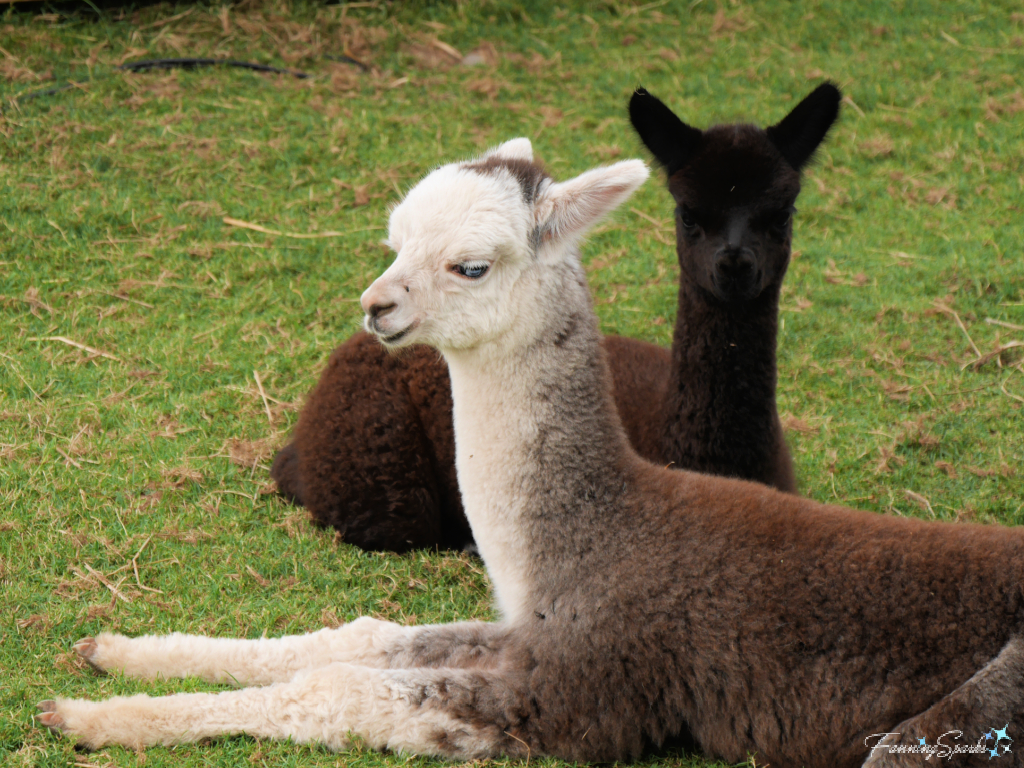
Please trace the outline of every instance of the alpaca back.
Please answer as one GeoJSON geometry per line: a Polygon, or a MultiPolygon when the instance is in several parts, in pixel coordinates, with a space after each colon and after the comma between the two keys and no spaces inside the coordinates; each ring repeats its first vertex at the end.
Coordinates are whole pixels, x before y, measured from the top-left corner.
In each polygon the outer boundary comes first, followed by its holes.
{"type": "Polygon", "coordinates": [[[460,501],[454,462],[455,446],[451,420],[451,393],[446,364],[434,350],[415,346],[399,355],[388,354],[376,339],[360,331],[333,352],[319,381],[304,406],[288,446],[277,455],[271,473],[282,493],[308,508],[317,524],[336,528],[345,540],[367,550],[405,551],[418,548],[461,548],[472,538],[460,501]]]}
{"type": "MultiPolygon", "coordinates": [[[[823,755],[836,754],[835,764],[858,765],[865,759],[864,734],[890,731],[903,720],[924,711],[965,682],[1024,630],[1024,529],[936,522],[856,511],[783,494],[761,485],[686,472],[670,474],[646,465],[635,472],[636,493],[629,505],[634,523],[609,532],[619,546],[616,575],[623,591],[638,594],[618,631],[646,622],[650,648],[673,647],[672,658],[683,660],[686,696],[677,700],[696,739],[727,761],[743,760],[755,741],[784,747],[776,754],[759,749],[760,756],[772,764],[822,764],[823,755]],[[665,500],[660,509],[651,506],[651,498],[665,500]]],[[[960,726],[971,724],[965,712],[960,726]]]]}

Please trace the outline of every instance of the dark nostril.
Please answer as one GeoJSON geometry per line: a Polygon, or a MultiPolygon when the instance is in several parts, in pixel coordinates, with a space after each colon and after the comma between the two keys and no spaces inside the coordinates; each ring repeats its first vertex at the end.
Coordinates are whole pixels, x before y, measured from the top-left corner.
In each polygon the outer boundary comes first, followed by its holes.
{"type": "Polygon", "coordinates": [[[727,253],[719,256],[715,265],[716,270],[722,275],[732,277],[743,276],[754,271],[754,261],[750,257],[732,253],[727,253]]]}
{"type": "Polygon", "coordinates": [[[387,304],[372,304],[367,313],[372,319],[376,319],[381,316],[386,314],[396,307],[396,303],[389,303],[387,304]]]}
{"type": "Polygon", "coordinates": [[[733,276],[743,275],[752,271],[753,266],[750,262],[744,261],[735,262],[733,261],[720,261],[717,266],[718,271],[724,275],[733,276]]]}

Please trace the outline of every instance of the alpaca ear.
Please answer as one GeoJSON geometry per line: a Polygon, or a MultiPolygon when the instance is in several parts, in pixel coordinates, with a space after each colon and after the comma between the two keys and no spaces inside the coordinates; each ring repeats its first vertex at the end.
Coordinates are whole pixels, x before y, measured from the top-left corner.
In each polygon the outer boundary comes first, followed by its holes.
{"type": "Polygon", "coordinates": [[[507,141],[496,147],[489,150],[483,155],[481,159],[485,159],[495,157],[511,160],[520,160],[528,162],[533,162],[533,152],[531,143],[529,139],[524,137],[520,137],[507,141]]]}
{"type": "Polygon", "coordinates": [[[701,131],[684,123],[666,106],[658,99],[642,88],[637,88],[630,101],[629,108],[631,123],[643,142],[670,176],[680,169],[694,154],[699,147],[702,136],[701,131]]]}
{"type": "Polygon", "coordinates": [[[766,129],[768,137],[791,166],[798,171],[807,164],[837,118],[842,94],[837,86],[830,82],[824,82],[806,97],[779,123],[766,129]]]}
{"type": "Polygon", "coordinates": [[[642,160],[627,160],[613,165],[590,170],[569,181],[551,184],[544,188],[535,206],[535,219],[542,239],[564,241],[579,238],[592,226],[626,200],[649,177],[649,169],[642,160]]]}

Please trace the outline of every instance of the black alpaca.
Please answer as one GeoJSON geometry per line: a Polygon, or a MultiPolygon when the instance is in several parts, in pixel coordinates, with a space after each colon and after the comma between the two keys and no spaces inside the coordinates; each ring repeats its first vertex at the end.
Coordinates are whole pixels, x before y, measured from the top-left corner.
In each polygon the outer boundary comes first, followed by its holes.
{"type": "Polygon", "coordinates": [[[806,165],[838,115],[841,93],[832,83],[820,85],[779,124],[765,131],[773,147],[786,147],[784,172],[780,173],[759,132],[750,132],[751,126],[726,125],[701,131],[682,122],[659,100],[640,88],[630,100],[630,115],[634,128],[668,174],[668,188],[674,199],[680,275],[679,296],[670,379],[664,407],[662,451],[677,466],[717,475],[756,480],[787,491],[795,491],[793,470],[776,407],[776,345],[779,294],[790,259],[793,205],[799,186],[799,171],[806,165]]]}

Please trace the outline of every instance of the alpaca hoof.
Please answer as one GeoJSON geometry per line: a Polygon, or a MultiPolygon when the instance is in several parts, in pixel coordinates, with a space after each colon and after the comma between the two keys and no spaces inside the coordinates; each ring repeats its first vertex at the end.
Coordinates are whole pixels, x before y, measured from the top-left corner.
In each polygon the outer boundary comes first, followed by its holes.
{"type": "Polygon", "coordinates": [[[96,650],[97,644],[93,637],[85,637],[76,642],[73,646],[74,651],[79,654],[82,658],[88,661],[92,657],[96,650]]]}
{"type": "Polygon", "coordinates": [[[94,662],[94,660],[98,646],[94,637],[84,637],[71,647],[82,659],[88,665],[96,672],[99,672],[105,675],[107,671],[94,662]]]}
{"type": "Polygon", "coordinates": [[[85,637],[76,642],[73,646],[73,650],[94,670],[101,673],[105,673],[105,670],[93,661],[95,655],[98,647],[96,640],[92,637],[85,637]]]}
{"type": "Polygon", "coordinates": [[[37,718],[40,723],[51,730],[58,732],[62,732],[65,727],[64,721],[60,714],[56,712],[57,703],[53,700],[46,700],[39,703],[36,707],[41,711],[37,718]]]}

